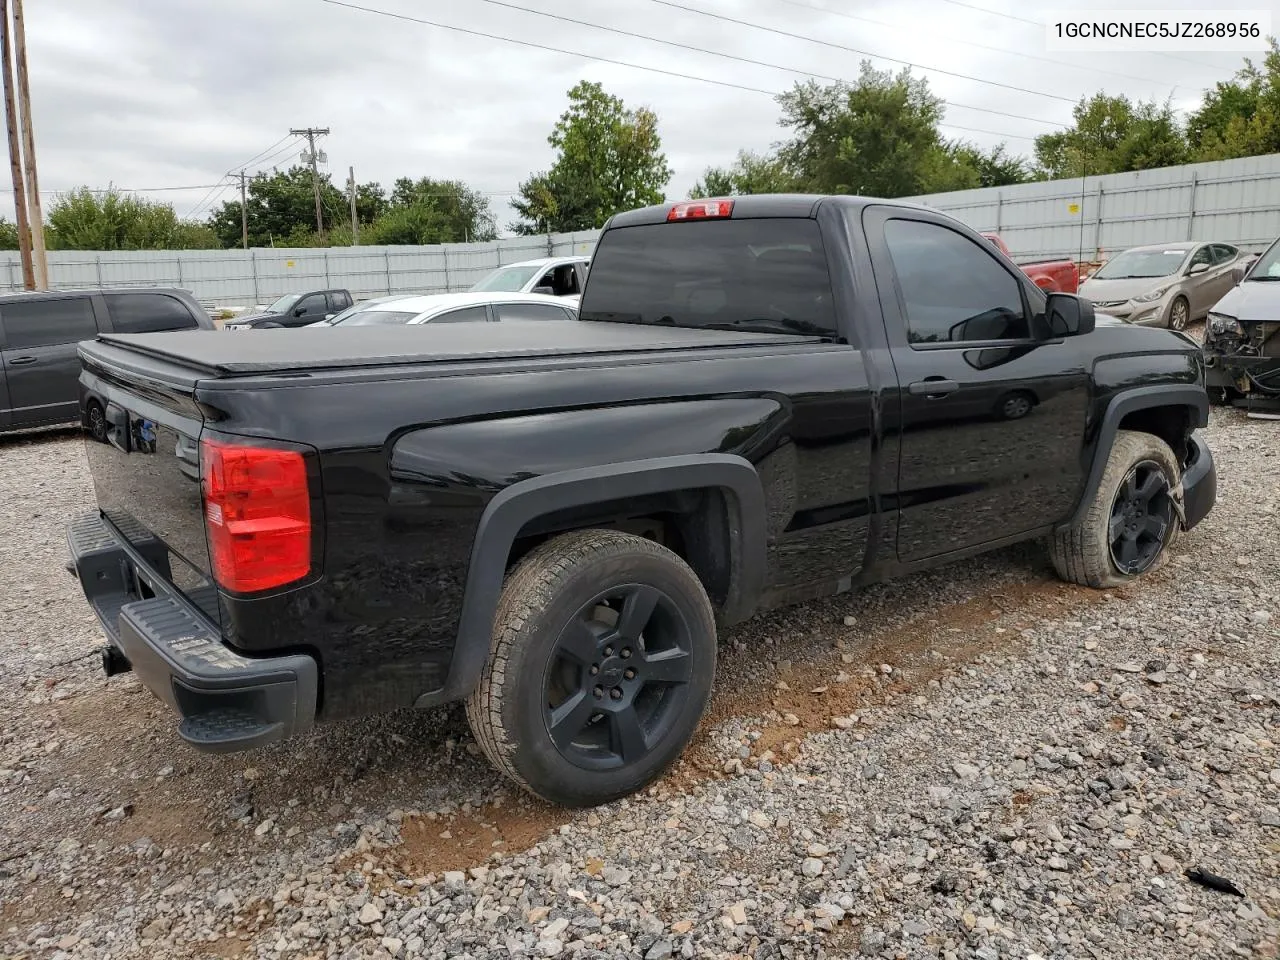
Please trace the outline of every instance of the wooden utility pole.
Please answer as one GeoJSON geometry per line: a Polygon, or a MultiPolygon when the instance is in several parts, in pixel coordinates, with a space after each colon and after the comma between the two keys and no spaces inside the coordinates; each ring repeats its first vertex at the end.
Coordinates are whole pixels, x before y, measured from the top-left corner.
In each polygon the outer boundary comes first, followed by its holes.
{"type": "Polygon", "coordinates": [[[352,223],[352,246],[359,245],[358,234],[358,227],[356,182],[354,176],[354,167],[349,167],[348,192],[349,192],[351,223],[352,223]]]}
{"type": "Polygon", "coordinates": [[[39,185],[33,128],[23,14],[23,0],[13,0],[13,29],[17,71],[19,109],[22,126],[24,159],[35,287],[39,290],[47,290],[49,285],[48,267],[43,226],[43,217],[39,185]]]}
{"type": "Polygon", "coordinates": [[[24,286],[27,290],[35,289],[35,283],[30,244],[30,234],[18,131],[13,79],[8,0],[0,0],[0,67],[3,71],[3,87],[16,223],[22,262],[24,286]]]}
{"type": "Polygon", "coordinates": [[[302,129],[290,129],[291,135],[307,137],[309,147],[308,156],[312,177],[317,228],[318,235],[324,237],[324,230],[322,212],[322,202],[317,164],[318,156],[315,142],[317,137],[330,134],[329,128],[308,128],[302,129]]]}
{"type": "Polygon", "coordinates": [[[242,246],[245,250],[249,249],[247,218],[247,200],[246,173],[242,170],[239,174],[241,200],[242,240],[242,246]]]}

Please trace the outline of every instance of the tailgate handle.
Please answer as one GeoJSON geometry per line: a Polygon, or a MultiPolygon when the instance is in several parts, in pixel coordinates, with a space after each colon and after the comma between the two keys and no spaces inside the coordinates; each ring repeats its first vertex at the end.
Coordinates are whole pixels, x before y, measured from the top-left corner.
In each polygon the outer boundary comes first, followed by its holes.
{"type": "Polygon", "coordinates": [[[9,360],[8,363],[11,366],[17,366],[37,363],[38,358],[34,356],[21,356],[9,360]]]}
{"type": "Polygon", "coordinates": [[[923,395],[929,397],[941,397],[959,390],[959,385],[956,381],[937,377],[910,383],[907,391],[912,395],[923,395]]]}
{"type": "Polygon", "coordinates": [[[122,451],[128,454],[128,411],[114,403],[108,403],[104,416],[108,427],[107,434],[108,442],[122,451]]]}

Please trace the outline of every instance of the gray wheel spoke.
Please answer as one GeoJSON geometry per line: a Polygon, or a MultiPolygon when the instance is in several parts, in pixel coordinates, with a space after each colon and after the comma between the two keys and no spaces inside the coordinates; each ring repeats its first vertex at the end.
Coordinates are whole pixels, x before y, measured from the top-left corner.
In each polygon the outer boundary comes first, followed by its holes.
{"type": "Polygon", "coordinates": [[[1117,541],[1123,533],[1125,528],[1125,516],[1121,513],[1116,513],[1111,516],[1109,523],[1109,540],[1112,544],[1117,541]]]}
{"type": "Polygon", "coordinates": [[[1124,495],[1125,499],[1132,499],[1136,496],[1137,490],[1137,475],[1136,470],[1128,475],[1125,481],[1124,488],[1124,495]]]}
{"type": "Polygon", "coordinates": [[[1163,540],[1167,524],[1161,517],[1152,515],[1145,518],[1140,528],[1140,532],[1146,533],[1158,540],[1163,540]]]}
{"type": "Polygon", "coordinates": [[[625,640],[638,641],[656,610],[660,595],[656,589],[648,586],[639,586],[629,593],[624,600],[623,607],[617,623],[617,634],[625,640]]]}
{"type": "Polygon", "coordinates": [[[628,705],[610,713],[610,730],[613,747],[626,763],[637,761],[648,752],[648,744],[638,715],[633,705],[628,705]]]}
{"type": "Polygon", "coordinates": [[[668,650],[644,656],[644,677],[647,682],[670,684],[687,683],[692,676],[692,659],[686,651],[678,648],[668,650]]]}
{"type": "Polygon", "coordinates": [[[1153,470],[1147,476],[1141,485],[1136,488],[1135,495],[1142,503],[1148,503],[1163,486],[1163,479],[1159,473],[1153,470]]]}
{"type": "Polygon", "coordinates": [[[1121,564],[1128,566],[1134,563],[1138,557],[1138,552],[1137,537],[1126,534],[1120,541],[1120,547],[1119,551],[1121,564]]]}
{"type": "Polygon", "coordinates": [[[585,621],[576,617],[564,629],[557,645],[558,652],[584,667],[588,667],[598,659],[598,641],[596,635],[585,621]]]}
{"type": "Polygon", "coordinates": [[[552,738],[561,747],[566,747],[587,724],[596,710],[596,706],[591,696],[585,691],[579,690],[572,695],[551,712],[549,727],[552,738]]]}

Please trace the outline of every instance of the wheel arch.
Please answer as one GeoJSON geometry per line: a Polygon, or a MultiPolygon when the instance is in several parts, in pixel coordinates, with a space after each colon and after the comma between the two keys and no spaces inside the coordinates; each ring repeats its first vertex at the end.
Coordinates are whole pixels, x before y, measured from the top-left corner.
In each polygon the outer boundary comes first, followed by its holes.
{"type": "Polygon", "coordinates": [[[513,551],[522,533],[540,520],[570,510],[634,498],[693,491],[716,491],[725,505],[729,575],[718,615],[726,625],[742,621],[752,614],[765,582],[766,549],[765,504],[762,484],[752,464],[740,456],[725,454],[699,454],[656,458],[568,470],[520,481],[499,492],[487,505],[478,523],[468,568],[462,609],[452,661],[444,688],[418,698],[419,707],[469,696],[477,681],[491,645],[495,609],[513,551]]]}
{"type": "Polygon", "coordinates": [[[1098,489],[1117,434],[1122,429],[1136,430],[1153,434],[1168,443],[1181,463],[1185,463],[1187,436],[1191,430],[1208,426],[1209,397],[1203,387],[1189,384],[1160,384],[1135,387],[1120,392],[1110,400],[1102,419],[1085,485],[1076,507],[1069,518],[1058,526],[1061,531],[1082,519],[1098,489]]]}

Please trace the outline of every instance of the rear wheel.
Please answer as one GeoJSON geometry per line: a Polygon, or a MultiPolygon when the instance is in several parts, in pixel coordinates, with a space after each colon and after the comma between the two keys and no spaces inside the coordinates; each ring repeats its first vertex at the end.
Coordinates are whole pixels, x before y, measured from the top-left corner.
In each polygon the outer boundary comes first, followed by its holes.
{"type": "Polygon", "coordinates": [[[594,806],[636,791],[658,777],[685,749],[708,702],[715,670],[716,637],[712,606],[697,576],[674,552],[644,538],[605,529],[562,534],[533,551],[511,572],[497,606],[491,656],[467,705],[468,720],[484,753],[498,769],[525,788],[548,800],[568,806],[594,806]]]}
{"type": "Polygon", "coordinates": [[[1179,296],[1173,302],[1170,309],[1169,322],[1169,328],[1178,331],[1184,330],[1188,325],[1190,318],[1189,303],[1185,297],[1179,296]]]}
{"type": "Polygon", "coordinates": [[[86,427],[91,437],[98,442],[106,442],[107,436],[107,427],[102,406],[96,401],[90,400],[86,408],[86,427]]]}

